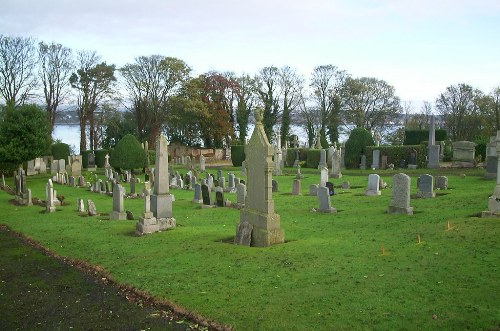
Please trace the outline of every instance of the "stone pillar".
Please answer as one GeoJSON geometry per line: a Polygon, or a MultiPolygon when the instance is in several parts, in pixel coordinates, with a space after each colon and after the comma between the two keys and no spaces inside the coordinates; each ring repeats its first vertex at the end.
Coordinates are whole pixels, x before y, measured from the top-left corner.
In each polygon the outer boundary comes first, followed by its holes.
{"type": "Polygon", "coordinates": [[[168,143],[166,139],[163,135],[160,135],[157,140],[156,145],[156,159],[155,166],[154,189],[153,194],[151,197],[151,210],[157,219],[166,218],[172,218],[172,205],[173,197],[169,192],[169,183],[168,160],[168,143]]]}

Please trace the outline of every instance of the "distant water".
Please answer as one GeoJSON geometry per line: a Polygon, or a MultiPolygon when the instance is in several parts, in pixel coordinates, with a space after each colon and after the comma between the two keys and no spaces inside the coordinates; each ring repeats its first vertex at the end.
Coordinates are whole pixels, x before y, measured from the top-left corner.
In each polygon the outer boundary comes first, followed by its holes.
{"type": "Polygon", "coordinates": [[[55,124],[54,129],[52,136],[54,140],[59,139],[64,143],[69,144],[71,151],[75,151],[75,154],[79,154],[80,140],[80,129],[79,125],[71,125],[65,124],[61,125],[55,124]]]}

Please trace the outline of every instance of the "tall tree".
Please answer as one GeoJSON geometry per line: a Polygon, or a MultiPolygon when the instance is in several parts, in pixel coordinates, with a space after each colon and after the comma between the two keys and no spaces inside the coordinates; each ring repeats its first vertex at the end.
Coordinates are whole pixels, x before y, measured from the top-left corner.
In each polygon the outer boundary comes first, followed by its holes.
{"type": "Polygon", "coordinates": [[[95,121],[95,112],[105,99],[111,96],[114,91],[114,83],[117,79],[114,75],[115,65],[107,65],[106,62],[99,63],[100,57],[94,52],[82,51],[78,53],[78,70],[70,76],[70,82],[71,86],[78,91],[78,108],[77,112],[79,117],[81,135],[80,146],[81,151],[86,149],[86,136],[85,129],[88,122],[89,128],[89,135],[90,149],[95,150],[98,146],[98,128],[95,121]]]}
{"type": "Polygon", "coordinates": [[[273,128],[276,124],[280,115],[280,102],[281,92],[279,82],[280,76],[279,69],[274,66],[269,66],[261,69],[255,77],[255,89],[258,97],[263,105],[264,112],[263,115],[263,122],[264,130],[269,141],[273,141],[273,128]]]}
{"type": "Polygon", "coordinates": [[[363,77],[361,78],[348,78],[345,83],[343,103],[345,122],[355,125],[355,127],[364,128],[370,131],[375,130],[382,130],[386,128],[389,123],[394,120],[401,111],[400,99],[395,94],[395,89],[384,81],[374,78],[363,77]]]}
{"type": "Polygon", "coordinates": [[[319,129],[319,125],[321,117],[319,109],[313,104],[307,98],[302,92],[299,97],[298,110],[294,118],[294,122],[303,127],[307,135],[308,145],[311,149],[314,145],[317,130],[319,129]]]}
{"type": "Polygon", "coordinates": [[[318,123],[323,141],[328,134],[331,143],[338,141],[339,135],[339,128],[341,117],[341,93],[344,83],[348,76],[346,72],[338,69],[335,65],[322,65],[314,68],[311,78],[310,86],[312,90],[312,100],[319,112],[320,116],[320,123],[318,123]]]}
{"type": "Polygon", "coordinates": [[[156,139],[161,132],[163,126],[167,115],[167,107],[168,99],[176,93],[181,87],[183,82],[189,78],[190,68],[184,61],[176,58],[157,55],[150,56],[140,56],[135,59],[135,63],[127,64],[120,70],[125,82],[125,87],[128,91],[136,118],[140,140],[147,139],[150,147],[154,147],[156,139]]]}
{"type": "Polygon", "coordinates": [[[281,102],[282,106],[281,125],[280,129],[281,143],[284,145],[288,139],[290,132],[292,114],[299,106],[303,88],[304,88],[304,79],[293,69],[288,66],[283,66],[279,72],[279,81],[280,89],[282,92],[281,102]]]}
{"type": "Polygon", "coordinates": [[[238,76],[237,81],[239,85],[239,92],[237,96],[237,105],[236,116],[237,130],[239,134],[239,138],[240,144],[245,144],[245,141],[248,134],[248,129],[249,117],[255,105],[256,101],[254,90],[255,84],[255,80],[248,75],[243,75],[239,77],[238,76]]]}
{"type": "Polygon", "coordinates": [[[49,122],[43,110],[39,106],[26,104],[18,107],[11,106],[7,106],[2,110],[0,126],[0,158],[3,162],[10,163],[17,166],[24,162],[46,154],[50,148],[51,138],[49,128],[49,122]]]}
{"type": "Polygon", "coordinates": [[[37,77],[35,74],[36,63],[37,65],[35,42],[33,38],[17,37],[12,37],[0,35],[0,96],[5,100],[5,104],[11,106],[23,105],[32,95],[34,90],[37,85],[37,77]]]}
{"type": "Polygon", "coordinates": [[[239,92],[239,85],[235,78],[229,74],[223,74],[216,72],[210,72],[202,76],[203,80],[203,91],[204,89],[203,101],[207,104],[210,115],[210,121],[202,128],[205,145],[205,147],[216,147],[220,148],[224,146],[229,146],[234,136],[234,110],[239,92]]]}
{"type": "Polygon", "coordinates": [[[484,95],[481,91],[473,88],[472,86],[462,83],[463,84],[454,85],[447,87],[445,92],[440,94],[435,103],[436,108],[441,116],[450,136],[452,140],[473,140],[476,136],[480,135],[480,129],[478,126],[478,106],[477,101],[484,95]]]}
{"type": "Polygon", "coordinates": [[[39,64],[39,73],[43,87],[46,111],[48,115],[50,123],[50,130],[52,133],[59,106],[69,91],[69,79],[73,66],[72,53],[71,49],[64,47],[60,44],[51,43],[50,45],[40,41],[38,50],[39,64]]]}

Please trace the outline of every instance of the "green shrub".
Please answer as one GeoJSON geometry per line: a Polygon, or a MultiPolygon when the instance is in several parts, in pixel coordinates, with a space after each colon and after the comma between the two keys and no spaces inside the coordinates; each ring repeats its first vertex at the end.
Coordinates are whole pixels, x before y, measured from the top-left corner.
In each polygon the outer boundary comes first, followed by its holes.
{"type": "Polygon", "coordinates": [[[13,176],[13,173],[18,170],[19,165],[15,163],[7,162],[0,161],[0,175],[5,175],[3,176],[8,177],[13,176]]]}
{"type": "Polygon", "coordinates": [[[374,139],[369,131],[363,128],[354,128],[351,132],[349,137],[345,144],[345,164],[347,168],[359,168],[360,158],[361,155],[364,154],[368,157],[365,150],[367,146],[371,146],[375,145],[374,139]]]}
{"type": "Polygon", "coordinates": [[[307,151],[310,149],[306,148],[288,148],[287,151],[286,159],[287,165],[291,167],[294,163],[295,161],[296,151],[298,150],[300,154],[299,155],[299,161],[307,161],[307,151]]]}
{"type": "Polygon", "coordinates": [[[143,149],[141,145],[136,138],[136,137],[131,134],[127,134],[119,141],[110,155],[110,163],[115,169],[130,170],[141,168],[143,168],[145,160],[145,154],[143,149]]]}
{"type": "Polygon", "coordinates": [[[68,144],[64,143],[56,143],[52,145],[51,146],[51,156],[52,154],[54,160],[57,160],[64,159],[67,163],[68,157],[70,154],[70,148],[68,144]]]}
{"type": "MultiPolygon", "coordinates": [[[[406,145],[416,145],[420,144],[425,141],[428,141],[429,137],[429,130],[405,130],[405,138],[403,144],[406,145]]],[[[436,131],[435,129],[435,140],[438,141],[445,141],[447,138],[447,134],[446,130],[441,129],[437,129],[436,131]]]]}
{"type": "Polygon", "coordinates": [[[479,137],[474,141],[476,145],[475,148],[475,155],[476,159],[479,157],[481,157],[480,162],[484,162],[486,158],[486,151],[487,145],[489,142],[489,138],[485,137],[479,137]]]}
{"type": "Polygon", "coordinates": [[[240,167],[245,159],[245,156],[244,145],[232,145],[231,148],[231,158],[233,166],[238,167],[240,167]]]}
{"type": "Polygon", "coordinates": [[[106,154],[110,153],[110,150],[106,149],[95,150],[95,159],[96,167],[101,168],[103,168],[105,164],[105,158],[106,154]]]}
{"type": "Polygon", "coordinates": [[[411,145],[389,146],[370,146],[366,147],[366,163],[368,167],[372,164],[373,150],[380,150],[380,159],[383,155],[387,155],[387,164],[393,163],[396,168],[400,168],[399,167],[401,160],[405,160],[406,165],[408,164],[410,157],[411,152],[414,148],[417,153],[417,158],[416,163],[418,168],[426,168],[427,145],[422,144],[418,145],[411,145]]]}
{"type": "Polygon", "coordinates": [[[307,152],[307,156],[306,167],[311,168],[317,168],[319,164],[321,152],[321,149],[309,149],[307,152]]]}

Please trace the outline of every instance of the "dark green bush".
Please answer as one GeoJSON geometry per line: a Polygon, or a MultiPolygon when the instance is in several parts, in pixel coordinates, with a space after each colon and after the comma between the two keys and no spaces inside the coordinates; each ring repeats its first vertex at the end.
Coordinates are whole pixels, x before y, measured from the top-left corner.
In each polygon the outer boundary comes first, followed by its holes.
{"type": "Polygon", "coordinates": [[[238,167],[240,167],[245,159],[246,155],[245,157],[244,145],[232,145],[231,148],[231,158],[233,166],[238,167]]]}
{"type": "Polygon", "coordinates": [[[320,161],[321,149],[309,149],[306,154],[307,154],[306,167],[311,168],[318,168],[319,162],[320,161]]]}
{"type": "Polygon", "coordinates": [[[105,164],[105,158],[106,154],[110,153],[110,150],[106,149],[99,149],[101,150],[96,150],[94,154],[95,154],[95,159],[96,167],[101,168],[103,168],[105,164]]]}
{"type": "MultiPolygon", "coordinates": [[[[364,154],[368,157],[365,150],[367,146],[371,146],[375,145],[374,139],[369,131],[363,128],[354,128],[351,132],[349,137],[345,144],[345,164],[347,168],[359,168],[360,158],[361,155],[364,154]]],[[[369,164],[367,160],[367,166],[369,164]]]]}
{"type": "Polygon", "coordinates": [[[136,137],[131,134],[127,134],[119,141],[110,155],[110,163],[115,169],[128,170],[143,168],[145,160],[145,154],[143,149],[141,145],[136,138],[136,137]]]}
{"type": "Polygon", "coordinates": [[[82,167],[84,168],[88,168],[88,155],[92,153],[92,151],[90,150],[85,150],[80,152],[81,156],[82,154],[82,167]]]}
{"type": "MultiPolygon", "coordinates": [[[[403,144],[406,145],[416,145],[420,144],[425,141],[428,141],[429,137],[429,130],[405,130],[405,138],[403,144]]],[[[445,141],[447,138],[447,134],[446,130],[440,129],[436,129],[435,132],[435,140],[438,141],[445,141]]]]}
{"type": "Polygon", "coordinates": [[[310,149],[306,148],[288,148],[287,150],[286,161],[288,166],[293,166],[295,159],[296,151],[299,150],[299,161],[306,161],[307,159],[307,151],[310,149]]]}
{"type": "Polygon", "coordinates": [[[64,143],[56,143],[52,145],[51,146],[51,156],[52,154],[54,160],[58,160],[63,159],[67,162],[68,162],[68,157],[70,154],[70,148],[68,144],[64,143]]]}
{"type": "MultiPolygon", "coordinates": [[[[2,173],[5,177],[9,177],[13,176],[13,173],[18,170],[19,165],[15,163],[5,162],[0,161],[0,175],[2,175],[2,173]]],[[[8,185],[12,187],[12,183],[5,183],[8,185]]]]}
{"type": "Polygon", "coordinates": [[[416,162],[418,168],[426,168],[427,145],[419,144],[421,145],[411,145],[389,146],[370,146],[366,147],[366,163],[368,168],[372,164],[373,150],[380,150],[380,159],[383,155],[387,155],[387,164],[393,163],[396,168],[399,168],[401,160],[405,160],[405,164],[407,165],[409,161],[411,152],[414,148],[417,153],[417,158],[416,162]]]}
{"type": "Polygon", "coordinates": [[[489,142],[489,138],[487,137],[479,137],[474,141],[476,145],[475,148],[475,156],[477,159],[480,155],[481,157],[481,158],[480,162],[484,162],[486,158],[486,151],[487,145],[489,142]]]}

